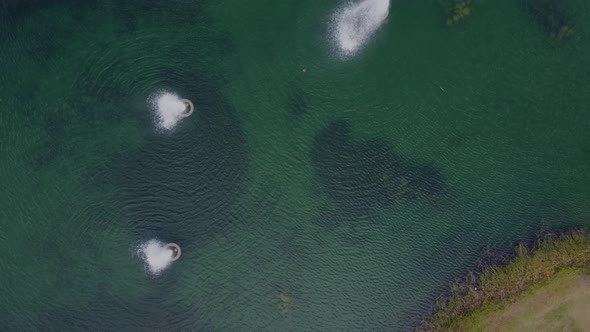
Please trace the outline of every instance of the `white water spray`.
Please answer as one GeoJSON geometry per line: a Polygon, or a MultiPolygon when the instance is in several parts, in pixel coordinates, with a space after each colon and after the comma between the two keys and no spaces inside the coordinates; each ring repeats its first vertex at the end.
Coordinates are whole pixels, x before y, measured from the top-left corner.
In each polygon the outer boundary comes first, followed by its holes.
{"type": "Polygon", "coordinates": [[[334,17],[334,37],[340,50],[344,55],[349,56],[353,55],[364,46],[369,39],[386,20],[389,13],[389,0],[359,0],[361,1],[352,2],[347,6],[338,11],[334,17]]]}
{"type": "Polygon", "coordinates": [[[150,103],[156,114],[156,120],[158,127],[167,130],[172,130],[182,118],[186,117],[187,104],[186,106],[185,101],[175,94],[166,92],[157,95],[151,98],[150,103]]]}
{"type": "Polygon", "coordinates": [[[171,265],[170,264],[175,260],[173,248],[172,249],[163,243],[155,239],[153,239],[138,245],[136,253],[145,262],[147,270],[154,275],[158,275],[171,265]]]}

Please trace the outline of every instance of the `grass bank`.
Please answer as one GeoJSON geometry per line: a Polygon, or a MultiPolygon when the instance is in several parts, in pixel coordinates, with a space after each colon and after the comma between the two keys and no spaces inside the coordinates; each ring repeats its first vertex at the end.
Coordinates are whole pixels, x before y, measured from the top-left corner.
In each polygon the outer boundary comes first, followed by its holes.
{"type": "MultiPolygon", "coordinates": [[[[429,320],[425,320],[416,330],[421,331],[455,331],[484,330],[488,328],[497,328],[487,324],[502,324],[502,314],[506,311],[515,310],[530,310],[529,316],[520,315],[521,322],[512,322],[510,326],[516,326],[527,321],[527,317],[535,317],[535,306],[527,307],[526,302],[528,296],[535,296],[547,297],[552,285],[564,282],[563,278],[574,284],[585,278],[590,270],[590,233],[582,231],[574,231],[559,235],[544,235],[531,247],[522,244],[516,247],[514,258],[505,265],[488,267],[478,274],[468,273],[466,277],[452,285],[450,295],[440,299],[435,303],[434,314],[429,320]],[[494,316],[501,321],[493,320],[494,316]],[[517,309],[511,308],[515,304],[517,309]]],[[[569,295],[564,288],[563,293],[555,292],[553,297],[567,300],[577,293],[573,286],[569,295]]],[[[549,312],[546,310],[568,310],[571,303],[565,301],[561,307],[551,308],[540,308],[541,312],[549,312]]],[[[533,305],[543,301],[537,299],[529,303],[533,305]]],[[[580,308],[575,304],[572,311],[580,308]]],[[[545,304],[549,306],[558,302],[545,304]]]]}
{"type": "Polygon", "coordinates": [[[533,287],[514,298],[513,302],[489,307],[488,310],[479,310],[461,319],[456,326],[456,330],[469,331],[585,331],[590,330],[590,279],[590,275],[587,270],[567,268],[558,273],[540,286],[533,287]]]}

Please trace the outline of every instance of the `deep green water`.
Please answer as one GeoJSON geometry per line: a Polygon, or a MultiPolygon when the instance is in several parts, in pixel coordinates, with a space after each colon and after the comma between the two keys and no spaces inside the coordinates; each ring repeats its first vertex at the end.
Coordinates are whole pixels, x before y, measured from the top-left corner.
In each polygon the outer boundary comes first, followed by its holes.
{"type": "Polygon", "coordinates": [[[354,331],[408,330],[428,313],[433,299],[466,270],[477,268],[485,249],[507,253],[516,241],[530,241],[538,230],[590,226],[590,39],[590,5],[584,0],[565,0],[563,8],[576,33],[563,42],[550,38],[541,21],[525,9],[523,0],[474,1],[472,15],[462,24],[447,28],[442,8],[435,0],[393,1],[389,20],[360,53],[346,60],[337,56],[330,40],[330,16],[345,2],[309,0],[207,1],[187,0],[57,1],[10,1],[0,15],[0,331],[51,330],[354,331]],[[156,131],[146,98],[163,88],[194,100],[197,111],[169,134],[156,131]],[[153,238],[177,242],[183,247],[183,257],[156,279],[145,272],[141,261],[133,255],[137,243],[153,238]]]}

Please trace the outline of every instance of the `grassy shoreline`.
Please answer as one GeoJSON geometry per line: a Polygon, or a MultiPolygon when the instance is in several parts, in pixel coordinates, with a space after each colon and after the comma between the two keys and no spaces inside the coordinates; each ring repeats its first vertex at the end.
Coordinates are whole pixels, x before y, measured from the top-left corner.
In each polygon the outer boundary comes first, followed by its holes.
{"type": "Polygon", "coordinates": [[[560,331],[586,331],[590,325],[590,318],[587,313],[590,312],[590,274],[587,269],[579,268],[564,268],[555,275],[537,286],[530,287],[527,291],[514,297],[514,301],[507,303],[500,303],[494,306],[486,306],[486,310],[479,310],[461,319],[455,329],[465,331],[504,331],[508,332],[533,331],[543,332],[560,331]]]}
{"type": "Polygon", "coordinates": [[[581,230],[577,230],[557,235],[546,234],[540,237],[532,247],[522,244],[516,247],[514,256],[506,265],[486,267],[480,274],[469,272],[466,277],[451,286],[450,295],[437,300],[434,306],[434,312],[431,318],[423,321],[421,325],[416,328],[417,331],[448,331],[461,330],[461,323],[478,312],[498,310],[498,308],[515,301],[517,296],[534,287],[544,285],[560,272],[568,269],[586,271],[590,269],[590,233],[581,230]]]}

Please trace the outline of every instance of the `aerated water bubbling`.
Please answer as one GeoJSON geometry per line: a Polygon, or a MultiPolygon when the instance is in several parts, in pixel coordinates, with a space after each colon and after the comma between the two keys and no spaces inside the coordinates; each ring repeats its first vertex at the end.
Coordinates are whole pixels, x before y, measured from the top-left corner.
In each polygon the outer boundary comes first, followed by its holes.
{"type": "Polygon", "coordinates": [[[338,11],[334,17],[334,37],[341,52],[347,56],[354,55],[368,40],[383,23],[387,19],[389,12],[389,0],[363,0],[358,2],[352,3],[338,11]]]}
{"type": "Polygon", "coordinates": [[[152,239],[139,245],[137,249],[137,255],[144,260],[146,265],[146,269],[153,275],[157,275],[164,271],[174,260],[174,253],[172,249],[156,239],[152,239]]]}
{"type": "Polygon", "coordinates": [[[187,106],[179,96],[175,94],[167,92],[165,92],[155,96],[150,102],[156,113],[156,118],[157,124],[161,129],[170,130],[174,129],[180,119],[182,119],[187,107],[187,106]]]}

